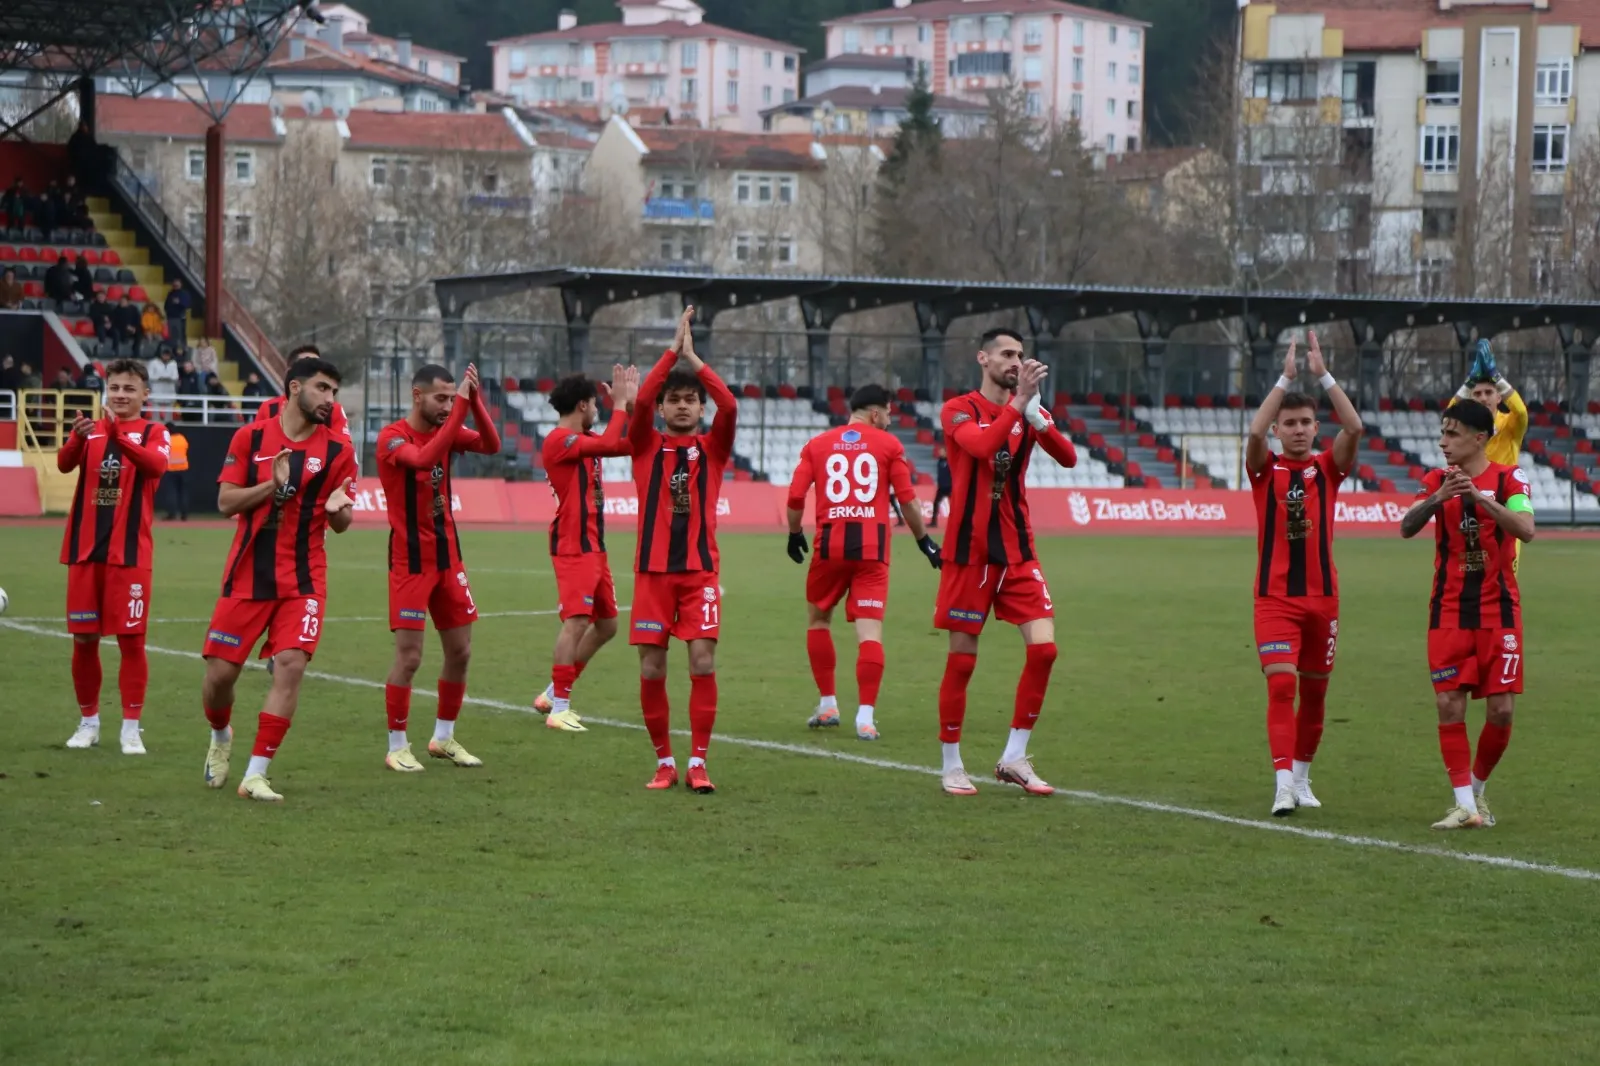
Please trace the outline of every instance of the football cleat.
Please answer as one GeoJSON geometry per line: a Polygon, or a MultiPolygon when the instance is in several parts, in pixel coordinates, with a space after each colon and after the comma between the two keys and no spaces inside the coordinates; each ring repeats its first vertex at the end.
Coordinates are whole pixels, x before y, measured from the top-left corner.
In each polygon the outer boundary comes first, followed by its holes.
{"type": "Polygon", "coordinates": [[[80,723],[65,745],[68,749],[85,749],[98,746],[100,734],[99,725],[91,722],[80,721],[80,723]]]}
{"type": "Polygon", "coordinates": [[[1483,795],[1479,794],[1476,798],[1476,804],[1481,820],[1481,827],[1486,828],[1494,826],[1496,822],[1495,818],[1488,805],[1483,795]]]}
{"type": "Polygon", "coordinates": [[[700,794],[710,794],[716,791],[714,784],[710,781],[706,767],[702,764],[690,767],[687,772],[686,784],[690,791],[700,794]]]}
{"type": "Polygon", "coordinates": [[[1026,757],[1008,763],[1004,762],[997,764],[994,775],[998,781],[1018,785],[1031,795],[1045,796],[1052,795],[1055,790],[1035,773],[1030,759],[1026,757]]]}
{"type": "Polygon", "coordinates": [[[838,709],[820,710],[808,719],[808,727],[812,729],[827,728],[835,728],[839,726],[841,721],[838,709]]]}
{"type": "Polygon", "coordinates": [[[123,732],[121,736],[121,750],[124,755],[146,755],[147,751],[142,741],[142,736],[140,730],[136,728],[132,730],[123,732]]]}
{"type": "Polygon", "coordinates": [[[545,725],[548,729],[571,732],[583,732],[588,731],[577,716],[569,710],[562,712],[552,712],[545,718],[545,725]]]}
{"type": "Polygon", "coordinates": [[[1462,807],[1458,805],[1451,808],[1440,821],[1433,823],[1432,828],[1436,830],[1448,830],[1477,828],[1484,824],[1483,816],[1477,812],[1469,812],[1462,807]]]}
{"type": "Polygon", "coordinates": [[[536,696],[533,702],[533,707],[536,712],[542,715],[547,715],[554,709],[554,704],[548,689],[536,696]]]}
{"type": "Polygon", "coordinates": [[[428,746],[428,753],[434,758],[449,760],[459,767],[468,768],[482,767],[483,763],[481,759],[473,755],[453,738],[444,741],[432,740],[428,746]]]}
{"type": "Polygon", "coordinates": [[[397,772],[408,773],[425,772],[425,767],[417,760],[412,752],[409,743],[400,749],[389,752],[384,759],[386,767],[397,772]]]}
{"type": "Polygon", "coordinates": [[[262,773],[245,777],[238,789],[238,795],[242,798],[254,800],[259,802],[276,803],[283,803],[283,796],[273,791],[267,778],[262,773]]]}
{"type": "Polygon", "coordinates": [[[209,746],[204,768],[204,780],[207,788],[218,789],[223,787],[229,772],[231,753],[231,730],[230,740],[220,743],[213,739],[209,746]]]}
{"type": "Polygon", "coordinates": [[[942,776],[942,788],[948,794],[956,796],[969,796],[976,795],[978,791],[965,770],[960,768],[944,772],[942,776]]]}
{"type": "Polygon", "coordinates": [[[677,785],[679,778],[675,765],[658,765],[657,771],[651,781],[647,783],[646,788],[652,790],[662,790],[669,789],[677,785]]]}
{"type": "Polygon", "coordinates": [[[880,739],[879,733],[874,724],[858,724],[856,728],[856,734],[858,739],[864,741],[875,741],[880,739]]]}
{"type": "Polygon", "coordinates": [[[1271,809],[1272,817],[1283,817],[1292,814],[1296,808],[1297,804],[1294,788],[1290,784],[1277,787],[1271,809]]]}
{"type": "Polygon", "coordinates": [[[1311,790],[1309,778],[1296,780],[1293,785],[1294,799],[1298,807],[1313,808],[1320,808],[1321,804],[1311,790]]]}

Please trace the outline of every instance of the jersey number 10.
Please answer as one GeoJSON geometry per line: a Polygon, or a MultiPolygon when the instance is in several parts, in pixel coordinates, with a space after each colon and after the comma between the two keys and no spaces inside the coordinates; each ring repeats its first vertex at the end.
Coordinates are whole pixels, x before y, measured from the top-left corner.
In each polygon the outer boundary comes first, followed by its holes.
{"type": "Polygon", "coordinates": [[[825,493],[829,501],[835,504],[843,503],[852,493],[852,480],[854,484],[853,492],[856,499],[865,504],[875,500],[878,494],[879,482],[878,464],[874,456],[869,453],[858,454],[852,463],[845,454],[830,454],[825,464],[826,483],[825,493]]]}

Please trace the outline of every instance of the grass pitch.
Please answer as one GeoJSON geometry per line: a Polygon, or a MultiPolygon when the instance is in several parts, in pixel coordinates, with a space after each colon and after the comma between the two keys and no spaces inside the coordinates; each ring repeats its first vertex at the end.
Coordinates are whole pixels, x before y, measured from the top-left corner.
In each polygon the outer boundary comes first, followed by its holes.
{"type": "MultiPolygon", "coordinates": [[[[381,532],[334,537],[328,628],[272,779],[288,803],[265,808],[201,787],[200,648],[228,539],[225,530],[160,528],[151,647],[151,684],[143,760],[117,753],[115,649],[105,648],[104,746],[88,753],[63,749],[75,722],[56,528],[0,529],[0,579],[12,601],[0,633],[0,1059],[10,1063],[950,1063],[1345,1063],[1592,1062],[1599,1059],[1600,809],[1593,788],[1600,542],[1538,541],[1524,563],[1528,687],[1510,750],[1490,786],[1498,827],[1443,839],[1426,828],[1448,805],[1424,653],[1430,543],[1349,539],[1338,546],[1344,592],[1339,659],[1315,782],[1325,807],[1288,820],[1324,838],[1274,831],[1261,684],[1250,629],[1253,546],[1247,539],[1043,540],[1040,551],[1058,610],[1061,657],[1033,748],[1041,774],[1072,793],[1041,801],[981,780],[1001,748],[1022,656],[1015,632],[997,627],[983,641],[964,750],[983,794],[960,802],[937,790],[936,697],[945,641],[929,625],[936,576],[898,538],[876,746],[803,728],[815,698],[803,647],[803,579],[778,537],[723,537],[725,599],[714,797],[645,792],[652,754],[638,722],[635,653],[611,645],[580,682],[577,709],[619,723],[580,736],[552,733],[522,709],[545,682],[556,620],[553,587],[541,532],[463,534],[480,610],[469,696],[458,734],[488,767],[404,776],[386,771],[381,683],[391,658],[381,532]]],[[[251,670],[239,690],[237,781],[267,678],[251,670]]],[[[413,710],[412,740],[426,741],[438,648],[430,644],[413,710]]],[[[841,703],[854,706],[852,639],[839,623],[841,703]]],[[[686,667],[673,647],[674,724],[686,727],[686,667]]],[[[626,604],[631,538],[611,544],[626,604]]]]}

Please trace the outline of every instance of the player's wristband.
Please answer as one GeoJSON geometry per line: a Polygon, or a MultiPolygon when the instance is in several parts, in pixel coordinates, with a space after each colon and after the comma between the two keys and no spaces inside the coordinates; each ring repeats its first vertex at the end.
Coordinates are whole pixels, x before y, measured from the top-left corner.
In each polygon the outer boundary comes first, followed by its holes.
{"type": "Polygon", "coordinates": [[[1292,384],[1291,380],[1286,376],[1280,376],[1275,385],[1276,389],[1286,392],[1290,391],[1292,384]]]}
{"type": "Polygon", "coordinates": [[[1498,391],[1502,397],[1510,395],[1514,390],[1511,384],[1497,371],[1493,377],[1494,382],[1498,391]]]}
{"type": "Polygon", "coordinates": [[[1337,382],[1331,372],[1324,372],[1318,382],[1325,391],[1330,390],[1336,386],[1337,382]]]}
{"type": "Polygon", "coordinates": [[[1042,401],[1037,394],[1030,398],[1025,406],[1024,413],[1025,418],[1034,429],[1042,432],[1046,428],[1047,423],[1042,412],[1042,401]]]}

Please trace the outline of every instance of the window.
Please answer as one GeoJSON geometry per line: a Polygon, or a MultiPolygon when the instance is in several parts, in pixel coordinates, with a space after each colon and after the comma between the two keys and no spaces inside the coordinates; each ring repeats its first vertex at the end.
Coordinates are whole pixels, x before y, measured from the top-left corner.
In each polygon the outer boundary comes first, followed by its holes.
{"type": "Polygon", "coordinates": [[[1566,105],[1571,97],[1573,67],[1571,57],[1552,60],[1540,60],[1536,67],[1535,90],[1535,105],[1566,105]]]}
{"type": "Polygon", "coordinates": [[[1106,150],[1108,154],[1115,154],[1116,150],[1116,134],[1108,134],[1106,138],[1106,150]]]}
{"type": "Polygon", "coordinates": [[[228,239],[235,244],[244,245],[253,245],[253,217],[249,214],[237,213],[227,215],[226,222],[228,239]]]}
{"type": "Polygon", "coordinates": [[[1108,63],[1107,68],[1107,75],[1110,82],[1115,83],[1117,76],[1117,63],[1113,61],[1108,63]]]}
{"type": "Polygon", "coordinates": [[[580,99],[585,100],[593,100],[595,97],[595,83],[592,81],[580,81],[579,92],[580,99]]]}
{"type": "Polygon", "coordinates": [[[951,63],[952,75],[958,76],[979,75],[1009,75],[1011,71],[1011,52],[978,52],[958,55],[951,63]]]}
{"type": "Polygon", "coordinates": [[[926,23],[919,23],[917,30],[917,38],[919,43],[928,43],[931,39],[931,27],[926,23]]]}
{"type": "Polygon", "coordinates": [[[1560,193],[1552,195],[1535,195],[1530,198],[1530,227],[1537,231],[1559,230],[1563,227],[1564,199],[1560,193]]]}
{"type": "Polygon", "coordinates": [[[1425,240],[1452,240],[1456,237],[1458,221],[1458,209],[1453,206],[1424,206],[1422,213],[1422,235],[1425,240]]]}
{"type": "Polygon", "coordinates": [[[373,157],[370,162],[369,184],[375,187],[380,187],[388,184],[389,175],[388,160],[384,157],[373,157]]]}
{"type": "Polygon", "coordinates": [[[737,108],[739,103],[738,94],[739,84],[736,80],[730,79],[726,82],[726,106],[730,108],[737,108]]]}
{"type": "Polygon", "coordinates": [[[1546,299],[1555,298],[1565,286],[1564,268],[1559,251],[1553,248],[1546,248],[1535,251],[1530,258],[1530,282],[1535,293],[1540,297],[1546,299]]]}
{"type": "Polygon", "coordinates": [[[778,179],[778,202],[787,205],[792,205],[795,201],[795,181],[793,177],[784,176],[778,179]]]}
{"type": "Polygon", "coordinates": [[[747,204],[751,202],[753,197],[753,176],[746,174],[740,174],[735,177],[736,202],[740,204],[747,204]]]}
{"type": "Polygon", "coordinates": [[[666,89],[666,78],[652,78],[648,83],[647,91],[648,99],[652,101],[657,101],[664,100],[667,94],[666,89]]]}
{"type": "Polygon", "coordinates": [[[1082,20],[1073,22],[1073,45],[1076,47],[1083,47],[1085,42],[1085,25],[1082,20]]]}
{"type": "Polygon", "coordinates": [[[728,52],[728,56],[727,67],[730,72],[737,72],[739,69],[740,57],[740,48],[736,45],[730,45],[728,52]]]}
{"type": "Polygon", "coordinates": [[[1118,35],[1118,26],[1112,25],[1108,27],[1109,43],[1113,44],[1117,43],[1118,35]]]}
{"type": "Polygon", "coordinates": [[[1447,258],[1424,258],[1418,261],[1417,276],[1417,283],[1419,294],[1425,297],[1440,297],[1448,295],[1451,289],[1452,261],[1447,258]]]}
{"type": "Polygon", "coordinates": [[[1459,163],[1459,125],[1429,125],[1422,128],[1421,137],[1420,162],[1426,173],[1456,173],[1459,163]]]}
{"type": "Polygon", "coordinates": [[[740,234],[735,237],[734,246],[734,256],[736,261],[740,263],[747,263],[752,260],[754,251],[754,238],[748,234],[740,234]]]}
{"type": "Polygon", "coordinates": [[[1538,173],[1558,173],[1566,171],[1568,163],[1568,146],[1570,130],[1569,125],[1546,125],[1536,124],[1533,128],[1533,172],[1538,173]]]}
{"type": "Polygon", "coordinates": [[[774,262],[784,265],[793,265],[796,261],[796,249],[794,239],[787,234],[774,238],[763,235],[759,236],[743,232],[734,238],[734,257],[739,263],[774,262]]]}
{"type": "Polygon", "coordinates": [[[1136,86],[1140,84],[1141,78],[1141,69],[1139,64],[1128,64],[1128,81],[1130,85],[1136,86]]]}
{"type": "Polygon", "coordinates": [[[996,42],[1008,39],[1010,35],[1010,18],[1006,16],[988,16],[983,19],[983,40],[996,42]]]}
{"type": "Polygon", "coordinates": [[[425,75],[429,75],[429,61],[425,59],[418,59],[418,73],[425,75]]]}
{"type": "Polygon", "coordinates": [[[1345,122],[1375,118],[1376,62],[1362,60],[1344,62],[1341,73],[1341,91],[1342,117],[1345,122]]]}
{"type": "Polygon", "coordinates": [[[597,62],[595,46],[591,44],[582,46],[580,57],[580,66],[587,70],[595,69],[597,62]]]}
{"type": "Polygon", "coordinates": [[[205,176],[205,149],[189,148],[186,154],[186,175],[189,181],[203,181],[205,176]]]}
{"type": "Polygon", "coordinates": [[[1126,139],[1125,150],[1128,153],[1134,153],[1138,151],[1139,141],[1137,137],[1130,136],[1126,139]]]}
{"type": "Polygon", "coordinates": [[[656,64],[664,61],[664,43],[659,40],[647,40],[643,41],[620,41],[613,46],[614,56],[618,64],[656,64]]]}
{"type": "Polygon", "coordinates": [[[1042,82],[1042,58],[1038,56],[1028,56],[1023,59],[1022,68],[1022,77],[1025,82],[1042,82]]]}
{"type": "Polygon", "coordinates": [[[1072,79],[1074,83],[1079,84],[1083,83],[1084,79],[1084,60],[1080,57],[1074,57],[1072,64],[1072,79]]]}
{"type": "Polygon", "coordinates": [[[1459,106],[1461,99],[1461,62],[1457,60],[1439,60],[1427,62],[1425,84],[1426,102],[1430,104],[1449,106],[1459,106]]]}
{"type": "Polygon", "coordinates": [[[1039,19],[1029,19],[1024,24],[1024,45],[1028,47],[1042,47],[1044,34],[1044,22],[1039,19]]]}
{"type": "Polygon", "coordinates": [[[402,157],[375,157],[370,160],[369,184],[375,187],[403,188],[414,182],[421,188],[432,188],[434,184],[433,164],[431,160],[402,157]]]}
{"type": "Polygon", "coordinates": [[[149,150],[143,147],[133,148],[130,154],[130,165],[137,174],[147,174],[149,169],[149,150]]]}
{"type": "Polygon", "coordinates": [[[773,69],[774,53],[769,50],[763,53],[763,67],[768,70],[773,69]]]}
{"type": "Polygon", "coordinates": [[[1314,63],[1258,63],[1254,66],[1252,97],[1267,99],[1273,103],[1309,101],[1317,99],[1317,71],[1314,63]]]}
{"type": "Polygon", "coordinates": [[[686,42],[681,45],[680,52],[680,67],[684,70],[696,69],[698,62],[698,42],[686,42]]]}
{"type": "Polygon", "coordinates": [[[883,26],[876,29],[874,34],[875,44],[883,46],[888,46],[893,44],[893,26],[883,26]]]}
{"type": "Polygon", "coordinates": [[[796,96],[794,88],[784,88],[782,91],[782,103],[789,103],[794,102],[796,96]]]}
{"type": "Polygon", "coordinates": [[[796,70],[797,60],[795,55],[790,54],[784,57],[783,66],[784,71],[789,72],[793,72],[796,70]]]}
{"type": "Polygon", "coordinates": [[[950,26],[950,37],[952,41],[959,43],[966,43],[981,39],[981,19],[973,17],[951,19],[950,26]]]}
{"type": "Polygon", "coordinates": [[[861,46],[859,30],[852,28],[848,28],[843,31],[843,52],[849,55],[861,52],[861,46]]]}
{"type": "Polygon", "coordinates": [[[1072,93],[1070,100],[1070,114],[1072,119],[1081,121],[1083,114],[1083,95],[1080,93],[1072,93]]]}
{"type": "Polygon", "coordinates": [[[1025,99],[1025,111],[1028,116],[1041,116],[1043,112],[1041,93],[1037,91],[1027,91],[1025,99]]]}
{"type": "Polygon", "coordinates": [[[773,95],[772,86],[768,85],[762,87],[762,105],[771,105],[773,95]]]}
{"type": "Polygon", "coordinates": [[[1128,100],[1126,103],[1126,117],[1130,119],[1134,119],[1138,118],[1138,102],[1135,100],[1128,100]]]}
{"type": "Polygon", "coordinates": [[[1116,116],[1116,100],[1113,98],[1108,98],[1106,102],[1106,111],[1109,116],[1116,116]]]}
{"type": "Polygon", "coordinates": [[[692,77],[686,77],[681,80],[680,86],[681,90],[680,95],[681,102],[685,104],[693,104],[697,102],[697,80],[692,77]]]}
{"type": "Polygon", "coordinates": [[[513,74],[520,74],[526,71],[527,64],[527,59],[526,54],[523,50],[517,49],[512,49],[509,54],[509,71],[513,74]]]}
{"type": "Polygon", "coordinates": [[[1128,41],[1130,48],[1138,48],[1141,43],[1141,31],[1137,28],[1130,28],[1128,31],[1128,41]]]}
{"type": "Polygon", "coordinates": [[[186,238],[193,244],[203,244],[205,233],[204,213],[200,209],[190,208],[186,211],[185,224],[186,238]]]}

